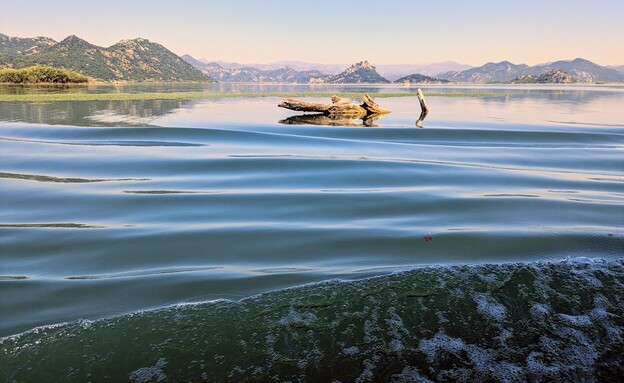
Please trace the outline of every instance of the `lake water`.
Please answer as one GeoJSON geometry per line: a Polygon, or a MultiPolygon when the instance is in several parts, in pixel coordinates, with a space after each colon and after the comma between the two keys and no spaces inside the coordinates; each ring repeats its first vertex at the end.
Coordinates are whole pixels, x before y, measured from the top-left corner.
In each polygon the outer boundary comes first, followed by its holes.
{"type": "MultiPolygon", "coordinates": [[[[421,112],[416,97],[378,98],[379,105],[393,111],[366,127],[358,119],[349,126],[315,126],[304,118],[287,119],[299,113],[278,108],[279,97],[228,97],[203,100],[83,101],[40,103],[0,102],[0,337],[65,322],[1,340],[0,364],[9,363],[0,377],[29,380],[160,381],[161,376],[213,381],[251,377],[259,381],[278,372],[293,379],[325,376],[311,373],[333,346],[293,333],[285,349],[293,355],[291,362],[276,363],[281,334],[302,324],[308,332],[323,311],[357,324],[353,312],[377,310],[386,322],[397,316],[401,295],[380,293],[412,284],[399,278],[434,278],[437,287],[468,278],[460,295],[424,305],[424,311],[453,311],[438,305],[471,301],[464,314],[470,326],[485,320],[499,338],[541,306],[565,339],[569,327],[589,338],[582,324],[561,325],[557,315],[585,316],[594,330],[600,323],[589,311],[604,309],[601,325],[614,336],[595,335],[604,349],[588,362],[594,369],[608,350],[622,350],[624,219],[624,86],[503,87],[424,87],[424,92],[472,93],[473,97],[428,97],[430,113],[421,129],[413,125],[421,112]],[[223,360],[242,353],[236,349],[211,356],[212,374],[207,356],[192,352],[233,324],[257,330],[229,329],[231,339],[252,344],[258,335],[265,350],[235,368],[224,368],[223,360]],[[546,292],[536,287],[532,304],[516,311],[512,298],[490,294],[480,283],[508,280],[520,270],[529,270],[533,281],[522,280],[528,287],[560,280],[546,292]],[[137,356],[122,363],[114,358],[89,358],[91,369],[77,367],[86,353],[76,341],[97,343],[99,357],[115,350],[137,356]],[[318,300],[318,294],[343,302],[342,311],[324,304],[296,305],[303,296],[318,300]],[[41,360],[35,355],[51,350],[66,350],[67,360],[41,360]],[[374,288],[379,296],[363,306],[352,297],[374,288]],[[264,321],[240,319],[252,312],[283,312],[264,321]],[[50,368],[26,369],[34,362],[64,367],[51,375],[50,368]],[[185,352],[162,345],[168,339],[185,345],[185,352]],[[576,299],[575,289],[591,288],[584,281],[595,281],[596,285],[576,299]],[[255,296],[260,293],[329,280],[321,283],[255,296]],[[334,281],[388,275],[351,283],[334,281]],[[134,346],[120,345],[125,337],[132,337],[134,346]],[[223,326],[211,328],[206,317],[223,326]]],[[[472,355],[472,378],[494,378],[518,372],[519,381],[538,375],[528,367],[541,363],[540,377],[577,378],[585,375],[556,375],[529,350],[516,364],[501,364],[488,375],[478,375],[476,341],[455,327],[424,330],[413,337],[415,361],[405,359],[407,339],[394,343],[406,329],[383,329],[385,353],[367,343],[349,344],[347,336],[337,353],[354,361],[325,371],[346,381],[361,377],[419,376],[442,381],[442,376],[405,366],[433,364],[442,353],[472,355]],[[402,355],[393,374],[383,375],[379,366],[389,365],[394,352],[402,355]]],[[[388,92],[416,91],[399,87],[312,87],[217,85],[222,92],[257,91],[388,92]]],[[[81,92],[136,92],[144,87],[78,87],[81,92]]],[[[176,91],[167,85],[153,85],[149,90],[176,91]]],[[[24,88],[0,88],[0,93],[24,92],[24,88]]],[[[489,356],[497,346],[478,344],[489,356]]],[[[202,86],[188,85],[183,90],[203,90],[202,86]]],[[[621,356],[614,372],[623,371],[621,356]]],[[[579,346],[568,353],[589,352],[579,346]]],[[[557,349],[552,358],[568,356],[557,349]]],[[[349,328],[328,327],[343,334],[349,328]]],[[[527,335],[515,328],[518,338],[527,335]]]]}

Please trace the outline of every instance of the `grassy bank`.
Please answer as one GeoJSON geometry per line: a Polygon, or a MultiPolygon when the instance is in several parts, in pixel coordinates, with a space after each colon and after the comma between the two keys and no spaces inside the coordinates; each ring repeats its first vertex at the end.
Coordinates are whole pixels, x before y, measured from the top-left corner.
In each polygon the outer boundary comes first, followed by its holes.
{"type": "MultiPolygon", "coordinates": [[[[358,93],[348,92],[344,93],[314,92],[250,92],[246,93],[222,92],[147,92],[143,93],[43,93],[21,94],[0,94],[0,102],[44,102],[67,101],[113,101],[136,100],[193,100],[242,97],[243,98],[271,97],[286,98],[301,98],[305,97],[328,98],[335,94],[349,98],[358,99],[365,93],[358,93]]],[[[501,93],[469,93],[434,92],[425,94],[426,97],[497,97],[504,95],[501,93]]],[[[416,97],[416,92],[398,92],[396,93],[370,93],[373,98],[408,97],[416,97]]]]}

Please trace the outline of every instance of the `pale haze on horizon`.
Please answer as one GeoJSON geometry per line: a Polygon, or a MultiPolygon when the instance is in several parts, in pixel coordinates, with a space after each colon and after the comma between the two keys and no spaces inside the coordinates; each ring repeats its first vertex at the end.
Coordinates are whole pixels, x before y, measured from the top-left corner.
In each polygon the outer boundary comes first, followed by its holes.
{"type": "Polygon", "coordinates": [[[212,1],[115,0],[99,1],[58,0],[54,1],[28,0],[22,1],[0,0],[0,34],[21,37],[48,36],[58,41],[73,34],[99,46],[109,46],[123,39],[142,37],[161,44],[179,55],[186,54],[199,58],[247,63],[265,63],[287,60],[295,60],[328,64],[351,63],[365,59],[374,64],[421,64],[450,61],[477,66],[487,62],[509,61],[531,65],[551,61],[581,57],[603,65],[624,65],[624,0],[577,1],[573,0],[526,1],[416,1],[400,0],[378,1],[330,1],[322,0],[303,2],[275,0],[259,1],[246,0],[212,1]]]}

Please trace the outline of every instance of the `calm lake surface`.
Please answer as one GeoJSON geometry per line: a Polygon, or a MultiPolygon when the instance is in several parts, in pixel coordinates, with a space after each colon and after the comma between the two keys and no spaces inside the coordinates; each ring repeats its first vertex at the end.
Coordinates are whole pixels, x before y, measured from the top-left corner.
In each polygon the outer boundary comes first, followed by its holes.
{"type": "MultiPolygon", "coordinates": [[[[285,119],[299,113],[278,108],[279,97],[218,98],[205,100],[89,101],[38,103],[0,102],[0,337],[42,326],[77,320],[96,320],[186,303],[221,299],[236,300],[273,290],[333,279],[357,279],[428,265],[478,265],[517,262],[534,267],[542,262],[584,257],[612,262],[624,256],[624,86],[474,87],[425,87],[423,92],[488,93],[486,97],[428,97],[430,113],[421,129],[413,126],[420,112],[417,97],[379,98],[378,103],[393,112],[366,126],[355,120],[352,126],[310,126],[305,119],[285,119]]],[[[217,85],[222,92],[250,91],[267,92],[313,91],[332,92],[416,92],[402,87],[312,87],[217,85]]],[[[100,86],[56,91],[131,92],[145,90],[139,86],[100,86]]],[[[153,85],[149,91],[203,90],[202,86],[153,85]]],[[[4,87],[0,93],[52,91],[4,87]]]]}

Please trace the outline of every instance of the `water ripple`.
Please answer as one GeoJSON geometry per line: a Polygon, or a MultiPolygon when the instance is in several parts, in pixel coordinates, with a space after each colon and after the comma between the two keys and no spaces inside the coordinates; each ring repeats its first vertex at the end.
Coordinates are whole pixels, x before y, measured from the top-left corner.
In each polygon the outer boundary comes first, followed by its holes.
{"type": "Polygon", "coordinates": [[[93,179],[70,177],[58,177],[43,175],[30,174],[14,173],[0,172],[0,178],[16,179],[37,181],[40,182],[69,183],[94,183],[103,182],[126,181],[144,181],[151,180],[148,178],[124,178],[102,179],[93,179]]]}
{"type": "Polygon", "coordinates": [[[202,266],[198,267],[176,267],[156,269],[151,269],[135,271],[114,273],[73,276],[68,276],[63,279],[69,280],[86,280],[107,279],[143,277],[162,275],[170,274],[187,273],[208,271],[220,269],[224,268],[220,266],[202,266]]]}
{"type": "Polygon", "coordinates": [[[157,147],[161,146],[182,147],[197,147],[206,146],[206,144],[166,141],[129,141],[125,140],[121,141],[89,141],[73,142],[51,141],[20,139],[0,137],[0,140],[5,141],[42,144],[79,146],[117,146],[140,147],[157,147]]]}
{"type": "Polygon", "coordinates": [[[78,223],[18,223],[12,224],[0,224],[0,228],[73,228],[84,229],[101,228],[105,228],[105,226],[95,225],[82,224],[78,223]]]}

